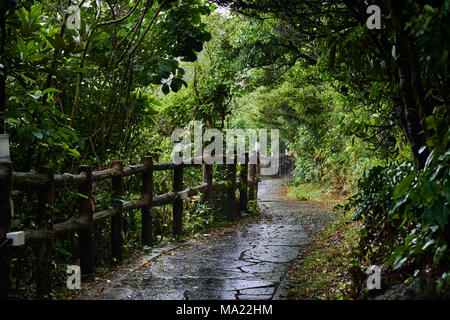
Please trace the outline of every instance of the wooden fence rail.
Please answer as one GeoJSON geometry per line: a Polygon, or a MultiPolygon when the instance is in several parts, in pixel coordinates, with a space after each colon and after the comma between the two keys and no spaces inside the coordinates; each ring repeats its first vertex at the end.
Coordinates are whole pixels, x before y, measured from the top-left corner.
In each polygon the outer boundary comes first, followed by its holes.
{"type": "MultiPolygon", "coordinates": [[[[226,192],[227,197],[225,205],[227,220],[234,220],[239,212],[248,209],[248,201],[256,199],[260,167],[259,154],[256,155],[258,160],[257,164],[249,164],[249,154],[247,153],[243,162],[239,163],[227,164],[227,184],[213,183],[213,165],[197,163],[204,159],[191,158],[191,163],[176,164],[172,162],[154,163],[151,157],[144,157],[141,164],[123,166],[122,161],[114,161],[109,169],[94,171],[88,166],[81,166],[76,174],[55,174],[51,168],[42,168],[37,172],[12,172],[12,163],[0,163],[0,299],[7,299],[10,288],[10,269],[9,252],[11,248],[7,245],[6,234],[10,231],[11,219],[11,193],[14,186],[38,186],[37,229],[25,231],[25,244],[36,243],[36,299],[46,298],[50,291],[50,282],[49,275],[54,237],[64,234],[78,231],[80,267],[82,275],[87,278],[94,273],[93,244],[93,229],[94,223],[111,218],[111,263],[118,263],[122,260],[123,232],[123,213],[132,210],[142,210],[141,240],[144,245],[151,245],[153,237],[152,223],[154,207],[172,204],[173,212],[173,235],[181,235],[183,228],[183,200],[202,193],[206,201],[213,207],[213,190],[221,190],[226,192]],[[66,186],[76,186],[79,194],[77,205],[78,215],[63,222],[54,224],[53,202],[55,189],[66,186]],[[93,201],[92,182],[111,179],[111,207],[97,212],[93,211],[93,201]],[[173,191],[160,195],[154,195],[154,171],[173,171],[173,191]],[[125,188],[124,176],[142,176],[141,199],[126,201],[121,201],[125,188]],[[195,187],[183,188],[183,170],[187,167],[202,167],[203,175],[203,183],[195,187]],[[238,177],[237,173],[237,165],[241,166],[238,177]],[[239,190],[239,202],[237,202],[236,194],[239,190]]],[[[293,158],[282,155],[280,159],[278,175],[287,174],[293,167],[293,158]]]]}

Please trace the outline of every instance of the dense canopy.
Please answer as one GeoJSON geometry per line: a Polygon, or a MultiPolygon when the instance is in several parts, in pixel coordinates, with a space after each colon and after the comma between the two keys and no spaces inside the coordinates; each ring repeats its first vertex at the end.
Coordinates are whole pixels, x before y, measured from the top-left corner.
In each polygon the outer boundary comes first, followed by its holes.
{"type": "MultiPolygon", "coordinates": [[[[136,163],[149,154],[157,161],[169,161],[173,145],[171,135],[176,128],[192,131],[196,121],[202,121],[203,128],[280,129],[281,150],[295,156],[294,185],[317,183],[334,193],[351,197],[342,210],[354,213],[354,220],[359,221],[359,242],[354,249],[353,264],[358,267],[381,265],[400,274],[401,281],[411,281],[418,276],[432,278],[439,290],[450,283],[450,244],[449,102],[450,0],[374,0],[370,4],[380,7],[381,29],[369,29],[366,22],[370,15],[367,1],[271,0],[159,0],[55,1],[7,0],[0,3],[0,131],[9,135],[11,157],[15,171],[31,171],[43,166],[55,167],[57,173],[76,172],[82,163],[101,169],[113,160],[136,163]],[[71,5],[80,6],[79,27],[70,26],[71,5]]],[[[30,200],[17,189],[14,194],[16,201],[12,229],[32,228],[34,219],[30,200]]],[[[171,179],[161,175],[160,191],[168,191],[171,179]]],[[[134,185],[126,196],[130,199],[141,191],[134,185]]],[[[99,192],[98,207],[108,197],[99,192]]],[[[60,197],[67,199],[75,197],[76,191],[60,197]]],[[[65,212],[65,219],[75,212],[65,212]]],[[[163,233],[167,225],[158,226],[163,233]]],[[[193,171],[190,178],[201,174],[193,171]]],[[[166,210],[159,213],[167,218],[166,210]]]]}

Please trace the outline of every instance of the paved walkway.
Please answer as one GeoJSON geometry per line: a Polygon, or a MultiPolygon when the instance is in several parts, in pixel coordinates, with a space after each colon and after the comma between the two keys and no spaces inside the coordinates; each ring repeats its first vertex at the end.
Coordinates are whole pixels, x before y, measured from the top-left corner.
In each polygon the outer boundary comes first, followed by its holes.
{"type": "Polygon", "coordinates": [[[153,256],[147,257],[148,262],[140,266],[128,267],[91,289],[88,294],[83,295],[80,299],[132,299],[136,300],[147,299],[159,300],[172,299],[176,300],[193,299],[255,299],[259,300],[284,298],[289,282],[285,277],[286,270],[289,264],[299,253],[302,247],[310,244],[313,239],[312,233],[320,229],[327,218],[327,208],[312,202],[285,200],[283,196],[283,189],[281,185],[287,178],[262,180],[259,185],[259,204],[265,213],[261,218],[252,220],[209,237],[201,241],[164,251],[156,251],[153,256]]]}

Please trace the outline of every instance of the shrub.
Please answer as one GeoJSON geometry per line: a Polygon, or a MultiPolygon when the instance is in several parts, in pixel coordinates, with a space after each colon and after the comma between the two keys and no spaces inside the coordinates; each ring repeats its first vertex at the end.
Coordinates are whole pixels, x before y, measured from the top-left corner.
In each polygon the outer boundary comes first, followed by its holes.
{"type": "Polygon", "coordinates": [[[376,166],[370,169],[369,172],[359,179],[357,185],[357,192],[350,198],[348,203],[342,207],[346,212],[354,208],[353,220],[361,220],[363,223],[360,232],[360,242],[357,251],[361,258],[364,258],[371,263],[379,263],[383,261],[389,250],[395,243],[398,233],[397,226],[390,215],[388,214],[393,202],[393,194],[395,186],[404,178],[413,172],[413,165],[409,162],[397,163],[399,162],[393,162],[386,166],[376,166]]]}
{"type": "MultiPolygon", "coordinates": [[[[401,181],[394,190],[394,204],[390,212],[390,216],[401,224],[399,226],[411,225],[413,227],[403,241],[390,256],[389,263],[393,263],[393,269],[399,269],[407,262],[412,261],[420,256],[424,264],[432,266],[430,271],[432,275],[439,277],[438,286],[439,291],[445,283],[450,284],[450,260],[448,246],[450,238],[450,230],[448,223],[450,208],[450,187],[449,183],[450,177],[450,149],[440,155],[434,149],[430,154],[425,165],[424,170],[410,174],[401,181]]],[[[424,271],[422,266],[417,266],[414,276],[424,271]]]]}

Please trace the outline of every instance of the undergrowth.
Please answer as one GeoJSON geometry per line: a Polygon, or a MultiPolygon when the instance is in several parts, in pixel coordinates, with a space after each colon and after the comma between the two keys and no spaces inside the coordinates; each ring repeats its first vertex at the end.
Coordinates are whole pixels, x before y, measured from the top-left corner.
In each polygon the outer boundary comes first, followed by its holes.
{"type": "Polygon", "coordinates": [[[328,225],[319,235],[315,243],[302,254],[299,258],[301,262],[295,269],[294,282],[294,286],[288,293],[289,299],[300,300],[333,299],[349,299],[352,283],[348,270],[351,266],[352,249],[358,243],[358,223],[351,222],[351,214],[342,214],[328,225]]]}
{"type": "MultiPolygon", "coordinates": [[[[351,266],[353,249],[359,241],[358,231],[361,224],[352,220],[352,213],[339,213],[330,220],[328,224],[318,235],[314,243],[303,250],[297,258],[297,263],[294,264],[292,272],[293,287],[288,291],[288,298],[293,300],[332,299],[349,299],[351,295],[352,281],[348,271],[351,266]]],[[[329,190],[326,185],[315,183],[301,183],[289,182],[287,186],[287,197],[292,199],[314,201],[327,204],[331,208],[336,205],[344,203],[346,198],[329,190]]]]}

